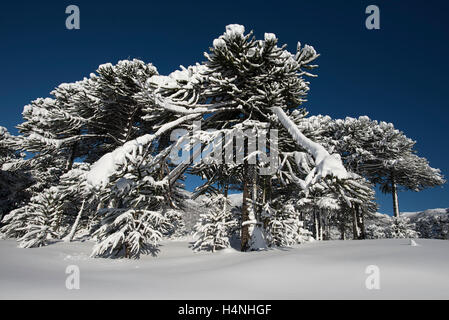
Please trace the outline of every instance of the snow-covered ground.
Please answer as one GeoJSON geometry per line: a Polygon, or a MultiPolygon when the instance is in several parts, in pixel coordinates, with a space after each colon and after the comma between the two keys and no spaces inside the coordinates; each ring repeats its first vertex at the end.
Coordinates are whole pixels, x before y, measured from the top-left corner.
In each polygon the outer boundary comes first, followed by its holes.
{"type": "Polygon", "coordinates": [[[314,242],[283,250],[278,249],[261,252],[243,253],[230,249],[216,253],[192,253],[188,241],[174,241],[164,242],[158,257],[143,256],[140,260],[110,260],[89,258],[92,242],[58,243],[47,247],[34,249],[18,249],[14,240],[0,241],[0,298],[64,299],[93,298],[106,299],[110,298],[181,299],[311,299],[315,298],[334,299],[394,299],[398,298],[449,299],[449,241],[416,239],[419,246],[410,246],[410,240],[389,240],[339,241],[314,242]],[[66,290],[66,267],[74,264],[80,268],[80,290],[66,290]],[[380,290],[367,290],[365,282],[370,275],[365,273],[368,265],[377,265],[380,271],[380,290]]]}

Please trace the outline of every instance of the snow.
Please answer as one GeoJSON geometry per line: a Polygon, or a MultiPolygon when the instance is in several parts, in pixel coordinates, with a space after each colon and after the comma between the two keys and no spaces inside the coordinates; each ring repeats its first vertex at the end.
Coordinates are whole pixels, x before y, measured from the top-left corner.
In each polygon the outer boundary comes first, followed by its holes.
{"type": "Polygon", "coordinates": [[[167,76],[159,75],[155,75],[151,77],[147,80],[147,85],[152,86],[157,88],[168,89],[179,89],[181,84],[186,85],[186,88],[192,88],[192,84],[193,85],[203,82],[203,74],[207,69],[207,67],[203,65],[197,64],[188,67],[180,66],[181,70],[176,70],[171,73],[167,76]]]}
{"type": "Polygon", "coordinates": [[[126,143],[122,146],[116,149],[112,152],[106,154],[93,164],[90,171],[87,174],[87,181],[90,185],[98,187],[102,186],[106,186],[109,181],[109,177],[115,172],[120,165],[124,165],[126,163],[127,155],[140,150],[149,143],[156,137],[150,134],[145,135],[137,138],[126,143]]]}
{"type": "Polygon", "coordinates": [[[265,33],[264,36],[264,40],[268,42],[271,41],[275,41],[276,39],[276,35],[273,33],[265,33]]]}
{"type": "Polygon", "coordinates": [[[215,253],[193,253],[187,241],[164,241],[157,259],[147,255],[138,260],[110,260],[89,258],[91,243],[86,242],[58,243],[47,247],[32,249],[19,249],[13,240],[0,241],[0,288],[0,299],[52,299],[118,299],[122,298],[153,299],[449,299],[449,275],[447,268],[449,261],[449,241],[419,239],[419,246],[411,247],[408,239],[388,240],[344,241],[329,241],[308,243],[289,249],[244,253],[229,249],[215,253]],[[80,290],[66,290],[65,283],[67,278],[66,269],[71,264],[80,268],[80,290]],[[380,290],[366,290],[365,283],[367,277],[366,268],[371,265],[378,266],[380,271],[380,290]]]}
{"type": "Polygon", "coordinates": [[[158,75],[154,75],[147,80],[147,84],[149,85],[153,85],[156,87],[161,88],[174,89],[178,88],[178,84],[176,80],[171,77],[167,76],[158,75]]]}
{"type": "Polygon", "coordinates": [[[236,194],[232,194],[228,195],[228,201],[229,201],[231,206],[234,207],[238,207],[242,206],[243,200],[243,194],[241,193],[234,193],[236,194]]]}
{"type": "Polygon", "coordinates": [[[213,44],[214,48],[215,48],[219,49],[224,48],[226,47],[226,43],[225,42],[222,38],[217,38],[219,39],[214,39],[213,44]]]}
{"type": "Polygon", "coordinates": [[[235,24],[231,24],[226,26],[226,31],[225,36],[231,38],[233,38],[237,36],[243,36],[244,32],[245,32],[245,28],[243,25],[235,24]]]}
{"type": "Polygon", "coordinates": [[[8,171],[12,169],[14,167],[14,163],[4,163],[1,167],[0,169],[4,171],[8,171]]]}
{"type": "Polygon", "coordinates": [[[8,131],[5,127],[1,126],[0,127],[0,136],[3,136],[8,134],[8,131]]]}

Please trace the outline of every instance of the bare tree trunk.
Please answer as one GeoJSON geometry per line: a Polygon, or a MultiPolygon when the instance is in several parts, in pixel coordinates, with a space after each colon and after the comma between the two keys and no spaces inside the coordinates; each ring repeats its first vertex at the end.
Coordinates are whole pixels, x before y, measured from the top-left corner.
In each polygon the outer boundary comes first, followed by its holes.
{"type": "Polygon", "coordinates": [[[85,202],[87,200],[83,200],[82,205],[81,207],[74,223],[69,234],[64,240],[68,242],[71,242],[73,239],[81,217],[84,210],[85,202]]]}
{"type": "Polygon", "coordinates": [[[317,212],[319,212],[318,220],[319,224],[319,235],[320,239],[318,240],[322,241],[323,239],[323,220],[322,211],[321,209],[317,212]]]}
{"type": "Polygon", "coordinates": [[[394,177],[393,173],[391,176],[392,189],[393,207],[394,216],[397,217],[399,217],[399,206],[398,201],[397,186],[394,177]]]}
{"type": "Polygon", "coordinates": [[[353,239],[355,240],[359,239],[359,232],[357,220],[357,216],[356,211],[354,205],[351,209],[350,207],[352,213],[352,217],[353,233],[353,239]]]}

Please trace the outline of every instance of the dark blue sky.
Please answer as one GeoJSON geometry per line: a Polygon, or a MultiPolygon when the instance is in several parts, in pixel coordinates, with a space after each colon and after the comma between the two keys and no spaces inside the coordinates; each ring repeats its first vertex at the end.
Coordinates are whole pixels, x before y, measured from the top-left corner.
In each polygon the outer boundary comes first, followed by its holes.
{"type": "MultiPolygon", "coordinates": [[[[449,175],[449,145],[447,132],[449,115],[448,85],[449,65],[449,2],[440,0],[412,1],[408,0],[362,1],[310,1],[179,1],[99,1],[17,1],[3,1],[0,16],[1,57],[0,62],[1,76],[0,83],[1,103],[0,124],[15,132],[14,126],[21,122],[22,107],[35,98],[49,96],[49,92],[60,83],[79,80],[93,72],[99,64],[130,58],[139,58],[156,66],[161,74],[168,74],[182,64],[186,66],[203,60],[202,54],[212,44],[212,40],[222,34],[226,25],[232,23],[242,24],[259,38],[266,32],[272,32],[293,51],[298,40],[314,46],[322,55],[319,59],[318,78],[312,80],[309,101],[306,105],[311,114],[326,114],[336,117],[367,115],[371,118],[391,122],[410,137],[418,141],[417,148],[420,155],[428,158],[432,166],[440,168],[445,175],[449,175]],[[379,5],[381,13],[381,30],[368,31],[365,27],[365,8],[371,4],[379,5]],[[67,30],[65,26],[65,7],[71,4],[79,5],[81,15],[81,30],[67,30]]],[[[449,207],[449,190],[445,187],[419,192],[403,192],[399,194],[401,211],[412,211],[438,207],[449,207]]],[[[381,212],[391,213],[391,197],[378,194],[381,212]]]]}

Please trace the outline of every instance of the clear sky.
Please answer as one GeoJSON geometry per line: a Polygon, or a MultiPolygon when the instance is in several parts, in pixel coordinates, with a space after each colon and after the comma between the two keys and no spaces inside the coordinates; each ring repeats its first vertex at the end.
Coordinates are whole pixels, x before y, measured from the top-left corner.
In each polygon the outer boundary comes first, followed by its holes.
{"type": "MultiPolygon", "coordinates": [[[[161,74],[167,74],[182,65],[186,66],[203,60],[203,54],[212,44],[212,40],[222,34],[226,25],[232,23],[242,24],[259,38],[266,32],[272,32],[294,52],[297,41],[313,45],[320,54],[318,78],[312,80],[309,102],[305,105],[311,114],[326,114],[336,118],[365,115],[375,119],[394,123],[396,127],[418,142],[417,149],[420,155],[428,158],[432,166],[440,168],[445,176],[449,175],[449,144],[448,137],[449,113],[448,85],[449,67],[449,2],[441,0],[416,1],[412,0],[326,1],[322,0],[268,1],[147,1],[23,1],[3,1],[0,13],[0,85],[1,101],[0,124],[16,134],[15,125],[21,122],[21,112],[24,106],[37,97],[47,97],[52,89],[62,82],[73,82],[89,75],[100,64],[130,58],[138,58],[154,64],[161,74]],[[380,30],[366,30],[365,25],[365,8],[372,3],[380,8],[380,30]],[[80,7],[80,30],[67,30],[65,9],[70,3],[80,7]]],[[[401,192],[399,196],[401,211],[413,211],[439,207],[449,207],[449,192],[447,186],[420,192],[401,192]]],[[[391,197],[377,194],[381,212],[391,213],[391,197]]]]}

